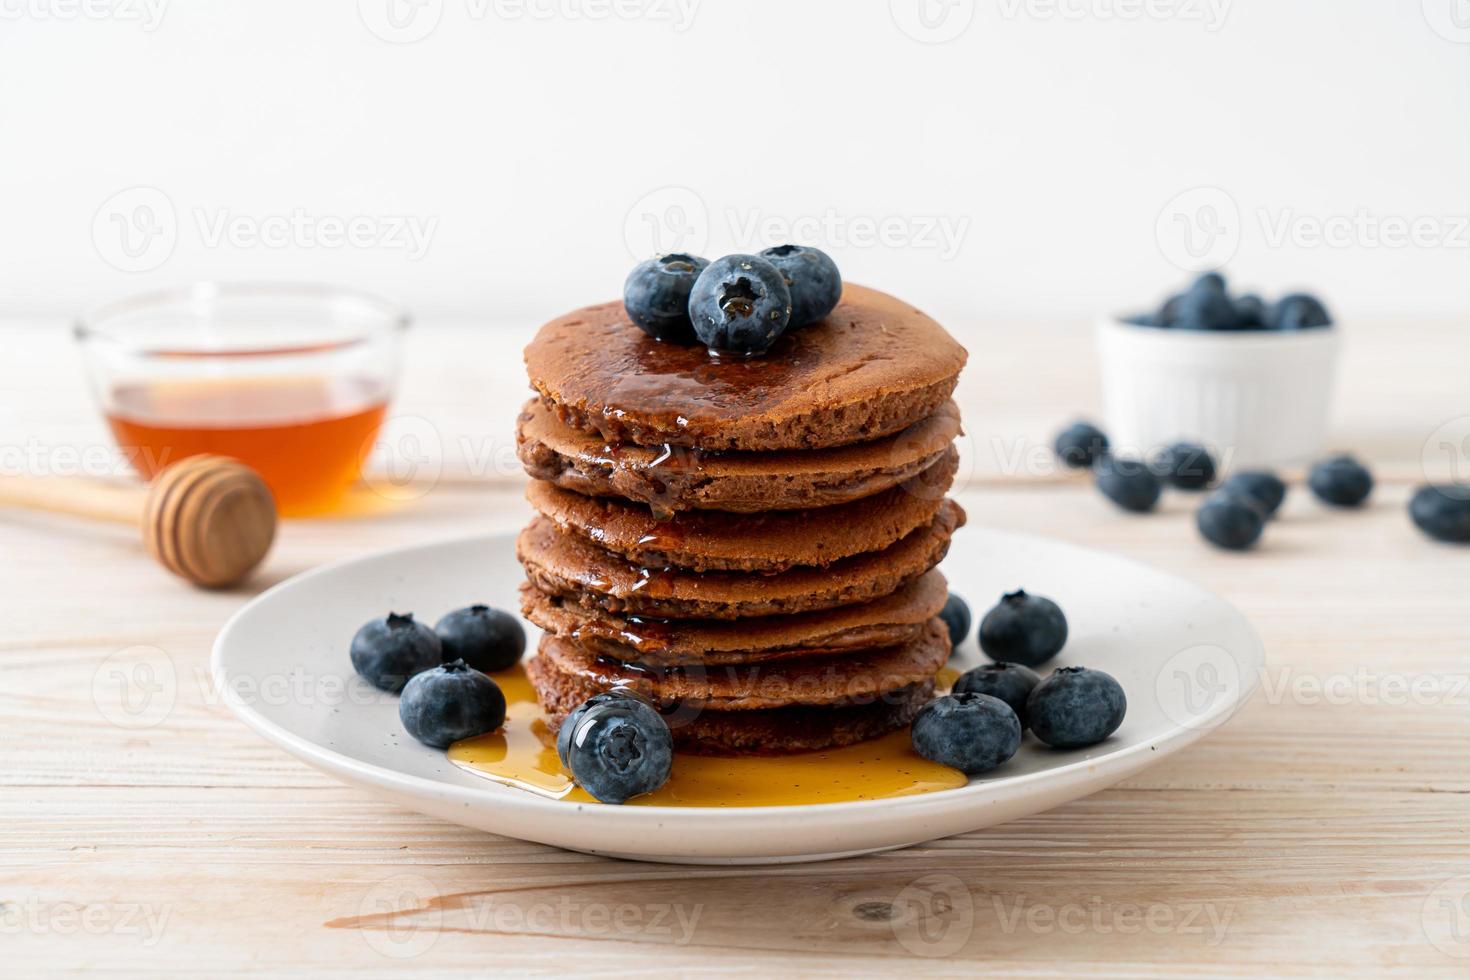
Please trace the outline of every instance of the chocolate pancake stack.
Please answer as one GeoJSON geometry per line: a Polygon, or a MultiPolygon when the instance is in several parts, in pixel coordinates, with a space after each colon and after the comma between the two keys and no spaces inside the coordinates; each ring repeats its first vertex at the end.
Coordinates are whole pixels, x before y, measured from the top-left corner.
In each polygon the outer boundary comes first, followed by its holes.
{"type": "Polygon", "coordinates": [[[933,692],[934,676],[950,654],[948,635],[938,616],[948,591],[937,566],[965,513],[945,496],[957,470],[958,412],[950,397],[967,354],[934,320],[885,294],[848,284],[841,302],[824,320],[785,335],[762,357],[727,357],[652,339],[628,320],[620,302],[585,308],[546,324],[526,350],[528,371],[537,394],[518,421],[518,455],[533,478],[527,495],[537,514],[517,543],[528,581],[522,588],[523,611],[546,632],[527,670],[553,726],[586,698],[615,686],[631,686],[662,706],[681,750],[711,753],[791,752],[849,744],[902,727],[933,692]]]}

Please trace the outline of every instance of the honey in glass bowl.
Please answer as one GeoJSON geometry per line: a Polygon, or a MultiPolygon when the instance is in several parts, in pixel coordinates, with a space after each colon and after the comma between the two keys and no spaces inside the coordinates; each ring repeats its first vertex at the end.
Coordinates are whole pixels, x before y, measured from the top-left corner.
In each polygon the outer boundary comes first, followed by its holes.
{"type": "Polygon", "coordinates": [[[317,286],[204,284],[185,291],[140,297],[111,306],[84,320],[77,328],[95,391],[118,444],[144,479],[182,458],[207,452],[237,458],[259,472],[273,493],[282,516],[322,515],[338,509],[357,478],[384,418],[396,384],[405,316],[394,307],[367,295],[317,286]]]}

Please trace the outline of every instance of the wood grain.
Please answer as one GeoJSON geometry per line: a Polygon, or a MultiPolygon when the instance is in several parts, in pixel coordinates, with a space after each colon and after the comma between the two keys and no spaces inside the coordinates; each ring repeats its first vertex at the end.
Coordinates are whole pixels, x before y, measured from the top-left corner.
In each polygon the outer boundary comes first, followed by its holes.
{"type": "MultiPolygon", "coordinates": [[[[519,526],[528,512],[514,483],[451,474],[414,499],[392,503],[365,491],[354,518],[282,524],[275,553],[246,589],[192,592],[145,558],[127,528],[83,526],[52,516],[0,511],[5,628],[0,638],[0,914],[6,975],[102,970],[145,975],[231,975],[273,969],[304,975],[637,972],[848,975],[882,972],[1048,976],[1465,976],[1470,966],[1470,635],[1466,623],[1470,552],[1426,541],[1403,512],[1416,468],[1413,445],[1379,467],[1393,473],[1364,513],[1327,513],[1297,486],[1258,554],[1210,551],[1192,530],[1191,500],[1172,496],[1161,514],[1143,518],[1117,513],[1077,478],[974,473],[961,497],[974,523],[1045,534],[1147,561],[1216,589],[1247,612],[1266,641],[1265,688],[1220,732],[1119,787],[1023,821],[906,850],[840,862],[764,869],[664,867],[599,859],[473,832],[387,805],[309,770],[235,723],[206,682],[207,653],[217,628],[251,593],[319,563],[374,549],[519,526]],[[159,719],[129,713],[116,673],[165,663],[174,673],[171,707],[159,719]]],[[[1085,384],[1085,350],[1048,381],[975,393],[976,430],[994,428],[982,405],[1013,400],[999,415],[1066,418],[1057,390],[1085,384]]],[[[1366,386],[1399,434],[1429,425],[1385,385],[1366,386]]],[[[0,427],[12,445],[35,428],[0,427]]],[[[996,341],[1001,361],[1023,356],[996,341]]]]}

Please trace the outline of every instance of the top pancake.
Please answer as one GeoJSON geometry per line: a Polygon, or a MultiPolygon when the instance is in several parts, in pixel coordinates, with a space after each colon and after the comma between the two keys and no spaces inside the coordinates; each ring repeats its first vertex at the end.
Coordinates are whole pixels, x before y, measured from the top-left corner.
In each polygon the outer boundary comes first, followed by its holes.
{"type": "Polygon", "coordinates": [[[620,301],[577,310],[543,326],[524,353],[532,385],[563,422],[611,441],[653,446],[664,444],[710,450],[762,451],[834,447],[877,439],[903,429],[934,413],[950,396],[968,354],[930,317],[886,294],[849,283],[838,306],[824,320],[784,335],[763,357],[716,356],[704,348],[656,341],[630,322],[620,301]]]}

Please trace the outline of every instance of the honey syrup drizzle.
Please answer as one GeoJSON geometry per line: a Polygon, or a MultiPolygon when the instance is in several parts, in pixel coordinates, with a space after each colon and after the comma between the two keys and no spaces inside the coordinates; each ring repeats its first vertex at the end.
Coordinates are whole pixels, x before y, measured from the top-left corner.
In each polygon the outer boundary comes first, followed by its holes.
{"type": "MultiPolygon", "coordinates": [[[[661,789],[630,801],[628,805],[711,807],[741,807],[829,803],[902,797],[964,786],[967,778],[961,772],[923,759],[913,751],[907,729],[848,747],[788,755],[723,757],[676,753],[671,778],[661,789]]],[[[574,783],[557,758],[555,743],[523,667],[492,674],[507,698],[507,720],[502,730],[455,743],[446,751],[449,759],[468,772],[553,799],[579,803],[597,802],[574,783]]],[[[935,677],[938,688],[946,689],[958,674],[947,666],[935,677]]]]}

